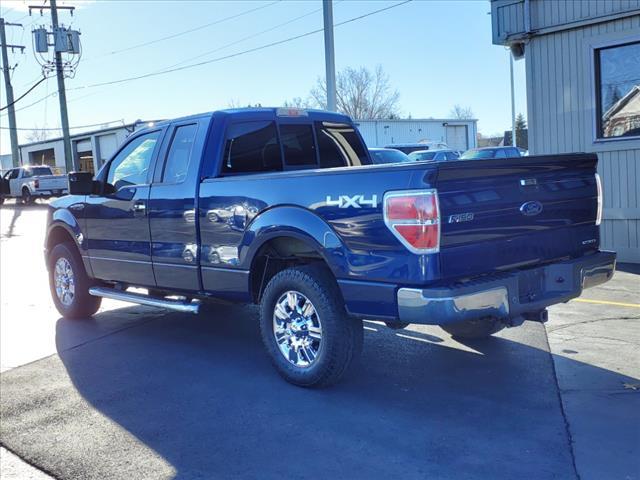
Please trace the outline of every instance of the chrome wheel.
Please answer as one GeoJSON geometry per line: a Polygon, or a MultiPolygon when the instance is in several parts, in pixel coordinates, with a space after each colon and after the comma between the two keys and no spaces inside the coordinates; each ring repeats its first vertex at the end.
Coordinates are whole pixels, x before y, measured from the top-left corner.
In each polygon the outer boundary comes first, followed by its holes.
{"type": "Polygon", "coordinates": [[[312,302],[302,293],[295,291],[286,291],[276,302],[273,315],[273,331],[276,342],[281,353],[289,362],[298,367],[304,368],[312,365],[320,352],[322,341],[322,329],[319,316],[312,302]]]}
{"type": "Polygon", "coordinates": [[[75,287],[74,274],[70,263],[66,258],[62,257],[56,261],[54,269],[54,279],[56,295],[62,304],[69,307],[72,303],[75,295],[75,287]]]}

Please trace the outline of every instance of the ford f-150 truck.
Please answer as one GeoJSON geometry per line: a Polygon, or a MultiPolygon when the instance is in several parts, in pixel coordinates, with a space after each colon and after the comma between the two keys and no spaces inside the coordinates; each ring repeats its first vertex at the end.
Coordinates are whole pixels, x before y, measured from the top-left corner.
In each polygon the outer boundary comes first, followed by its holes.
{"type": "Polygon", "coordinates": [[[4,202],[5,198],[20,198],[24,204],[31,204],[38,198],[46,199],[51,197],[65,195],[68,189],[68,180],[66,175],[54,175],[50,167],[45,165],[28,165],[9,170],[4,174],[0,180],[0,205],[4,202]]]}
{"type": "Polygon", "coordinates": [[[373,165],[359,132],[348,117],[335,113],[289,109],[239,109],[213,112],[161,123],[133,134],[94,178],[83,172],[69,174],[70,194],[50,204],[45,252],[53,300],[63,317],[85,317],[95,314],[103,297],[194,313],[206,299],[259,304],[261,335],[270,359],[284,379],[301,386],[322,386],[338,381],[358,355],[363,343],[362,319],[380,320],[397,329],[411,323],[436,324],[454,336],[479,338],[528,320],[545,321],[546,307],[581,295],[583,289],[608,281],[615,270],[615,253],[599,250],[599,226],[602,210],[602,194],[594,154],[577,154],[433,163],[425,162],[373,165]]]}

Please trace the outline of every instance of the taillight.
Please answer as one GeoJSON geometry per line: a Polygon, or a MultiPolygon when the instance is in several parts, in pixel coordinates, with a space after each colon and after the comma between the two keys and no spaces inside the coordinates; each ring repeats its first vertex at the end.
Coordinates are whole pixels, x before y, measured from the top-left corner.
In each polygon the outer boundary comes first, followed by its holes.
{"type": "Polygon", "coordinates": [[[37,190],[39,187],[39,180],[37,179],[36,178],[34,182],[34,186],[37,190]]]}
{"type": "Polygon", "coordinates": [[[600,225],[602,221],[603,211],[603,193],[601,180],[599,174],[595,172],[595,177],[597,189],[597,212],[595,224],[596,226],[600,225]]]}
{"type": "Polygon", "coordinates": [[[402,191],[388,192],[384,197],[384,221],[393,234],[411,251],[418,254],[439,252],[440,239],[440,223],[437,190],[410,191],[402,191]]]}

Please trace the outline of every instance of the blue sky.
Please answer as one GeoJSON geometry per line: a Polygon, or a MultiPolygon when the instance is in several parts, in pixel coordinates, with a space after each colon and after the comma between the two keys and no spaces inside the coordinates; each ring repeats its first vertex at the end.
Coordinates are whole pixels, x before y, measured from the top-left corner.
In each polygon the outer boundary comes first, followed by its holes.
{"type": "MultiPolygon", "coordinates": [[[[243,104],[279,105],[293,97],[306,97],[318,77],[324,74],[323,34],[319,33],[259,51],[173,73],[103,87],[81,88],[85,86],[161,70],[212,50],[218,50],[188,63],[193,63],[232,54],[314,30],[322,27],[321,0],[199,1],[106,1],[64,2],[58,3],[80,5],[73,18],[62,11],[60,21],[82,31],[83,55],[75,77],[67,80],[70,125],[76,126],[121,120],[168,118],[226,107],[232,102],[243,104]],[[188,34],[126,51],[120,50],[197,27],[261,6],[259,10],[188,34]],[[243,38],[301,16],[305,17],[247,40],[243,38]]],[[[489,134],[508,129],[510,124],[509,61],[506,49],[491,44],[490,2],[484,0],[460,1],[415,0],[411,3],[335,28],[336,68],[382,65],[400,94],[400,107],[403,114],[415,118],[446,117],[454,104],[472,107],[482,133],[489,134]]],[[[12,62],[20,61],[12,76],[15,96],[22,94],[39,78],[40,68],[31,51],[30,32],[33,26],[49,23],[49,18],[38,13],[26,18],[26,6],[38,1],[3,1],[1,14],[8,21],[21,20],[26,28],[8,28],[8,43],[25,43],[29,48],[25,55],[11,54],[12,62]]],[[[60,126],[57,96],[51,97],[17,113],[18,128],[56,128],[60,126]]],[[[334,23],[340,22],[394,4],[399,1],[334,0],[334,23]]],[[[516,111],[526,113],[524,60],[516,63],[516,111]]],[[[56,78],[50,78],[16,105],[18,110],[56,91],[56,78]]],[[[7,130],[1,130],[1,153],[10,152],[7,130]]],[[[1,112],[0,126],[8,127],[6,112],[1,112]]],[[[2,83],[2,106],[7,104],[2,83]]],[[[20,132],[19,139],[23,142],[28,132],[20,132]]]]}

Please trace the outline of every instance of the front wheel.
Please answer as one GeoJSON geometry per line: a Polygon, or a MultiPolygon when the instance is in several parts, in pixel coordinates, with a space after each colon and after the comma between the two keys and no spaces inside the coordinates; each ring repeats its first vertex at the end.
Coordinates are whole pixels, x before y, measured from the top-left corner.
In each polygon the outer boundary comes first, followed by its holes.
{"type": "Polygon", "coordinates": [[[445,325],[441,325],[440,327],[455,338],[468,339],[479,339],[486,338],[504,328],[504,324],[494,317],[487,317],[445,325]]]}
{"type": "Polygon", "coordinates": [[[91,281],[87,275],[81,259],[74,246],[66,243],[55,245],[49,257],[49,277],[51,294],[55,305],[60,314],[66,318],[86,318],[96,313],[101,304],[101,297],[96,297],[89,294],[89,289],[91,285],[91,281]]]}
{"type": "Polygon", "coordinates": [[[263,294],[260,305],[260,329],[263,342],[273,364],[283,378],[293,384],[306,387],[319,387],[331,385],[339,381],[358,357],[362,349],[363,337],[362,321],[348,316],[341,300],[341,296],[335,281],[327,269],[315,264],[282,270],[270,280],[263,294]]]}

